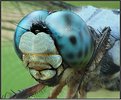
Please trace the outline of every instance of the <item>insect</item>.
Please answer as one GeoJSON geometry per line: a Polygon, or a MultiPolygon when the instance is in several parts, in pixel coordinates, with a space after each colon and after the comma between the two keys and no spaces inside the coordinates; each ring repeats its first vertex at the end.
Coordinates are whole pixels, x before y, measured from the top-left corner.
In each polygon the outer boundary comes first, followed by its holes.
{"type": "Polygon", "coordinates": [[[54,88],[51,94],[48,98],[57,98],[58,94],[61,92],[62,88],[67,84],[68,88],[67,98],[76,98],[78,97],[78,93],[80,94],[81,98],[85,96],[86,93],[85,88],[87,88],[87,84],[89,84],[90,80],[90,79],[94,78],[95,74],[97,74],[97,66],[99,66],[101,61],[103,57],[111,47],[109,40],[111,30],[110,27],[106,27],[98,34],[94,31],[92,27],[88,27],[84,21],[76,14],[70,11],[59,11],[55,12],[41,11],[36,11],[29,14],[22,19],[18,25],[14,37],[15,49],[19,57],[23,62],[25,65],[29,70],[31,75],[35,80],[39,82],[40,83],[36,85],[26,89],[12,96],[11,98],[26,98],[42,90],[46,85],[51,86],[55,87],[54,88]]]}

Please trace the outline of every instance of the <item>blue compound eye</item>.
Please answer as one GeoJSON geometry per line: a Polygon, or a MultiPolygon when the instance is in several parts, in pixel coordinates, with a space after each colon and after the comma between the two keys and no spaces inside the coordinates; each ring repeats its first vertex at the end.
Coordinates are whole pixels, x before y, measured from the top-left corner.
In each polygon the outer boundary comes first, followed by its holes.
{"type": "Polygon", "coordinates": [[[50,12],[46,11],[42,10],[44,11],[35,11],[29,14],[22,19],[17,26],[14,37],[14,41],[15,49],[20,59],[22,59],[22,53],[19,48],[19,44],[21,36],[26,32],[29,31],[34,33],[35,34],[40,31],[44,31],[45,28],[43,24],[44,22],[44,21],[49,14],[49,13],[50,12]]]}
{"type": "Polygon", "coordinates": [[[55,44],[58,51],[62,57],[64,62],[68,64],[68,65],[72,67],[75,66],[83,67],[84,66],[88,63],[92,56],[94,49],[94,42],[92,37],[85,22],[79,16],[72,12],[68,11],[60,11],[52,13],[51,14],[47,11],[36,11],[29,14],[22,19],[18,25],[15,32],[14,38],[15,48],[18,55],[22,60],[22,53],[19,48],[19,44],[21,36],[26,32],[29,31],[35,34],[36,34],[39,32],[43,32],[50,34],[50,35],[54,41],[55,44]],[[48,32],[45,32],[46,30],[47,27],[48,32]]]}
{"type": "Polygon", "coordinates": [[[54,39],[57,46],[56,46],[62,57],[65,62],[69,65],[73,67],[78,66],[78,65],[83,67],[88,63],[92,56],[94,49],[94,44],[93,39],[90,33],[89,32],[88,28],[86,24],[79,16],[72,12],[68,11],[59,11],[54,13],[53,13],[48,16],[45,21],[45,22],[47,26],[50,30],[52,33],[52,38],[54,39]]]}

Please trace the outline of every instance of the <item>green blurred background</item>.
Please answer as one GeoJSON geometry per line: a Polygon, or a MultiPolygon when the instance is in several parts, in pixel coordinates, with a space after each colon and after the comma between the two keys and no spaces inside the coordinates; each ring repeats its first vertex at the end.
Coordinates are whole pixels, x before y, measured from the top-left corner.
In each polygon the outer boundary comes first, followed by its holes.
{"type": "MultiPolygon", "coordinates": [[[[34,1],[11,1],[2,1],[1,5],[2,23],[2,31],[1,29],[2,34],[1,38],[2,54],[2,69],[1,67],[2,74],[2,78],[1,76],[2,82],[2,97],[8,97],[13,94],[11,91],[12,90],[16,92],[18,92],[18,91],[33,85],[37,83],[30,75],[28,71],[17,56],[14,50],[13,41],[14,32],[17,24],[25,15],[35,10],[39,10],[44,9],[53,10],[70,9],[76,6],[90,5],[103,8],[120,8],[120,4],[119,1],[78,1],[69,1],[65,2],[57,1],[56,2],[52,1],[41,1],[43,2],[38,1],[34,2],[34,1]]],[[[88,98],[119,98],[119,92],[112,92],[102,89],[101,90],[94,92],[89,92],[87,95],[88,98]]],[[[47,98],[48,95],[51,89],[51,87],[47,87],[39,93],[37,94],[30,98],[47,98]]],[[[63,90],[63,91],[59,96],[59,98],[61,98],[65,97],[66,93],[66,86],[63,90]]]]}

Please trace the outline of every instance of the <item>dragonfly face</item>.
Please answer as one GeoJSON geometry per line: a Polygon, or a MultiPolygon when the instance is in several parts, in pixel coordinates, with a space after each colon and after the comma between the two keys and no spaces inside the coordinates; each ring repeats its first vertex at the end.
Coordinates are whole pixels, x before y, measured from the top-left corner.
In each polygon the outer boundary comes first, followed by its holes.
{"type": "Polygon", "coordinates": [[[47,34],[43,32],[41,32],[37,34],[36,35],[31,32],[27,32],[23,34],[20,40],[20,42],[19,47],[23,54],[22,58],[24,63],[27,68],[29,68],[30,73],[34,79],[45,84],[50,85],[56,85],[58,83],[59,79],[60,76],[63,70],[62,63],[62,58],[59,54],[57,50],[51,37],[47,34]]]}
{"type": "Polygon", "coordinates": [[[57,84],[64,70],[64,68],[78,68],[76,69],[84,68],[87,64],[91,58],[94,51],[94,42],[93,37],[90,33],[86,24],[79,16],[72,12],[68,11],[60,11],[52,13],[51,14],[47,11],[36,11],[29,14],[22,19],[18,25],[17,29],[16,30],[14,38],[15,42],[15,48],[18,55],[29,69],[30,73],[34,79],[35,79],[40,82],[44,82],[45,84],[52,85],[51,83],[57,84]],[[65,63],[66,66],[62,66],[62,63],[65,63]]]}

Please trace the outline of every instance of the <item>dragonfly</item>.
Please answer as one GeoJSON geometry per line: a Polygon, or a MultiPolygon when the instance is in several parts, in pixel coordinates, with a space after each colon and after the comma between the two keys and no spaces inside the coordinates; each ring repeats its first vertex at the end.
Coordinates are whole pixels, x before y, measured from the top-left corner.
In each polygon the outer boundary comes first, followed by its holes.
{"type": "MultiPolygon", "coordinates": [[[[37,93],[42,90],[46,86],[51,86],[54,88],[48,98],[56,98],[62,90],[66,84],[68,88],[67,98],[82,98],[86,98],[87,91],[96,90],[102,88],[112,89],[113,86],[114,90],[119,89],[120,80],[119,77],[120,64],[119,51],[120,40],[119,29],[119,10],[115,10],[101,9],[90,6],[86,7],[77,8],[70,11],[63,11],[66,17],[61,16],[63,15],[61,11],[48,12],[44,12],[44,17],[38,17],[41,22],[37,20],[35,24],[33,17],[31,22],[27,17],[27,16],[21,21],[16,30],[15,37],[14,39],[16,51],[19,57],[25,65],[29,70],[31,75],[35,80],[39,82],[38,84],[23,90],[18,93],[16,93],[9,98],[27,98],[37,93]],[[72,52],[76,54],[78,50],[74,52],[75,48],[70,47],[74,47],[66,41],[66,37],[70,37],[70,32],[73,36],[69,38],[72,44],[78,43],[77,38],[78,40],[81,38],[78,38],[80,34],[75,34],[80,32],[83,38],[82,44],[80,44],[76,47],[82,50],[80,58],[70,60],[69,58],[73,58],[72,54],[67,55],[69,56],[67,59],[65,55],[68,54],[69,50],[68,48],[71,48],[72,52]],[[77,29],[75,33],[71,33],[77,26],[80,30],[77,29]],[[72,18],[68,17],[68,13],[72,14],[72,18]],[[65,41],[66,46],[60,44],[65,41]],[[61,21],[59,25],[58,23],[59,17],[61,21]],[[76,19],[78,21],[73,20],[73,15],[76,19]],[[59,50],[65,46],[66,49],[59,50]],[[82,49],[80,45],[84,46],[84,49],[82,49]],[[27,25],[25,25],[25,22],[30,23],[27,25]],[[87,49],[83,43],[86,43],[87,49]],[[83,52],[86,52],[86,57],[83,52]],[[84,34],[88,34],[85,37],[84,34]],[[19,34],[16,35],[17,31],[19,34]],[[60,38],[64,41],[59,40],[60,38]],[[64,32],[68,34],[63,34],[64,32]],[[86,41],[88,36],[88,41],[86,41]],[[45,44],[43,47],[43,42],[45,44]],[[46,23],[43,21],[46,20],[46,23]],[[57,21],[56,18],[57,15],[57,21]],[[50,36],[51,33],[51,38],[50,36]],[[41,69],[40,67],[41,64],[41,69]]],[[[38,18],[35,16],[36,20],[38,18]]]]}

